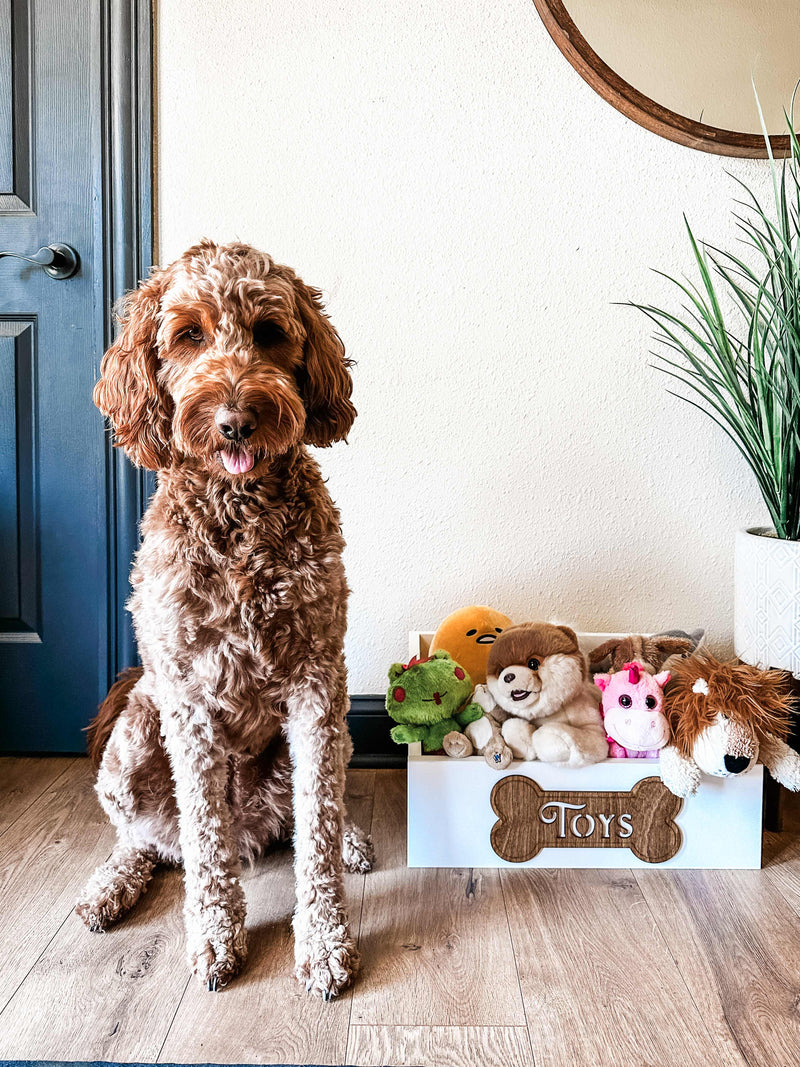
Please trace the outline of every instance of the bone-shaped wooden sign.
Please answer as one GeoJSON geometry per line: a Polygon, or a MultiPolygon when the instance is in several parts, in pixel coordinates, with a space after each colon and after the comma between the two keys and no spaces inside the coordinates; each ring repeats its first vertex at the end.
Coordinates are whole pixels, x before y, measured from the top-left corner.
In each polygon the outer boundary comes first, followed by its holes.
{"type": "Polygon", "coordinates": [[[637,858],[649,863],[661,863],[673,857],[681,847],[682,833],[675,820],[684,802],[669,791],[657,776],[638,781],[630,791],[544,791],[533,779],[520,775],[510,775],[497,782],[491,793],[492,808],[499,818],[491,830],[491,846],[499,858],[519,864],[532,858],[544,847],[630,848],[637,858]]]}

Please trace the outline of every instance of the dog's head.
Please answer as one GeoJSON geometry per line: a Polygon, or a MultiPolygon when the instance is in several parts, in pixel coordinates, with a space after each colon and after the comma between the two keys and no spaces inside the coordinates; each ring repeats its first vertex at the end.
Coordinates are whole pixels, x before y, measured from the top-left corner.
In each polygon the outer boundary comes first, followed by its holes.
{"type": "Polygon", "coordinates": [[[614,672],[621,671],[627,662],[636,662],[650,674],[658,674],[666,660],[675,655],[685,656],[693,650],[694,644],[691,638],[684,638],[666,634],[649,637],[642,635],[632,635],[621,638],[613,638],[594,648],[589,654],[589,663],[592,668],[599,669],[605,660],[610,660],[610,670],[614,672]]]}
{"type": "Polygon", "coordinates": [[[160,470],[187,457],[234,479],[258,474],[260,465],[301,442],[323,447],[345,438],[357,413],[350,400],[352,383],[343,344],[322,309],[320,293],[306,285],[291,269],[274,263],[268,256],[244,244],[217,245],[204,240],[169,266],[159,270],[123,299],[118,315],[122,331],[102,359],[101,378],[94,391],[95,404],[112,422],[117,441],[137,465],[160,470]]]}
{"type": "Polygon", "coordinates": [[[487,669],[487,685],[496,703],[511,715],[534,721],[548,717],[575,695],[587,678],[585,659],[580,651],[575,633],[569,627],[540,623],[526,623],[510,627],[499,635],[491,648],[487,669]]]}
{"type": "Polygon", "coordinates": [[[684,758],[693,759],[701,770],[710,775],[727,776],[742,773],[750,768],[758,758],[760,743],[767,737],[787,738],[794,704],[786,673],[775,670],[762,671],[745,663],[719,661],[707,651],[693,655],[677,664],[667,691],[666,706],[677,748],[684,758]]]}

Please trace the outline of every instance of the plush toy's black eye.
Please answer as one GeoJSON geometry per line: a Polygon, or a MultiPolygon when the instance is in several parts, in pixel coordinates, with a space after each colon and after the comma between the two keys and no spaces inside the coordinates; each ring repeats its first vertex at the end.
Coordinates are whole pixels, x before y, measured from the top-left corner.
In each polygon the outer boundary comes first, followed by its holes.
{"type": "Polygon", "coordinates": [[[471,629],[466,632],[466,636],[470,637],[476,635],[477,633],[477,629],[471,629]]]}
{"type": "Polygon", "coordinates": [[[279,344],[285,340],[286,336],[282,328],[275,322],[268,320],[262,320],[254,324],[253,329],[253,338],[255,343],[263,347],[269,347],[279,344]]]}
{"type": "Polygon", "coordinates": [[[527,665],[531,671],[538,671],[540,666],[539,660],[535,658],[530,658],[527,665]]]}
{"type": "Polygon", "coordinates": [[[630,696],[626,694],[624,694],[619,697],[619,705],[624,708],[630,708],[632,704],[632,700],[630,696]]]}
{"type": "Polygon", "coordinates": [[[650,709],[655,708],[657,703],[656,698],[651,695],[646,697],[645,702],[646,707],[650,709]]]}
{"type": "Polygon", "coordinates": [[[495,628],[495,632],[499,634],[503,632],[501,628],[497,627],[499,628],[495,628]]]}

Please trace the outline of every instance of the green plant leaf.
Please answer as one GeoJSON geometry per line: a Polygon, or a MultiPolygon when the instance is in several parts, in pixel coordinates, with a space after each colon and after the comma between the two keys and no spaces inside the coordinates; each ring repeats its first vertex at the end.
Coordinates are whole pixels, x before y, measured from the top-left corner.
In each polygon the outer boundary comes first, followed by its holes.
{"type": "Polygon", "coordinates": [[[698,240],[685,216],[684,221],[694,266],[694,277],[681,280],[656,270],[684,299],[678,311],[641,303],[630,303],[652,321],[656,346],[653,366],[687,388],[689,395],[668,388],[668,392],[704,412],[732,440],[753,473],[779,537],[800,540],[800,140],[787,113],[790,153],[787,159],[777,162],[765,130],[773,193],[773,204],[768,210],[747,183],[732,175],[742,192],[732,212],[745,252],[738,254],[698,240]]]}

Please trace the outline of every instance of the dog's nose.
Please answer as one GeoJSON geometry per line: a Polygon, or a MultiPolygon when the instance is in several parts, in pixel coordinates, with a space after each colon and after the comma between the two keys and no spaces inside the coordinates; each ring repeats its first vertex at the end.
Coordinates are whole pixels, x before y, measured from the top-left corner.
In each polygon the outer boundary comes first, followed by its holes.
{"type": "Polygon", "coordinates": [[[514,681],[515,677],[515,673],[509,672],[503,676],[504,683],[509,684],[514,681]]]}
{"type": "Polygon", "coordinates": [[[751,760],[747,757],[738,757],[732,756],[725,754],[724,759],[725,769],[732,774],[737,774],[743,772],[748,766],[751,760]]]}
{"type": "Polygon", "coordinates": [[[256,416],[252,410],[240,410],[223,406],[218,409],[215,415],[215,423],[220,432],[226,439],[236,442],[248,439],[254,432],[256,428],[256,416]]]}

